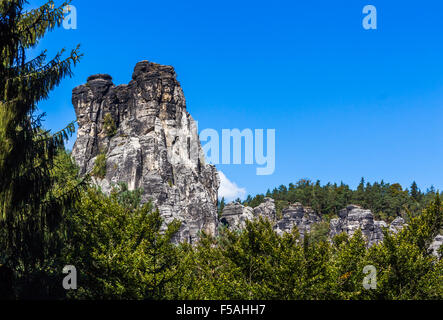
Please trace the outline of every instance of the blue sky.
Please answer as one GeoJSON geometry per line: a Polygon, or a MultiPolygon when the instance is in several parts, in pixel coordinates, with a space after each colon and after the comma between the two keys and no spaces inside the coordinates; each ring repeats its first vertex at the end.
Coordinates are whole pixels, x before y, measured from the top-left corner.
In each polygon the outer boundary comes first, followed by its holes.
{"type": "MultiPolygon", "coordinates": [[[[217,165],[228,179],[248,194],[263,193],[269,188],[307,178],[324,182],[345,182],[355,187],[363,176],[369,181],[381,180],[400,183],[407,188],[414,179],[423,190],[433,185],[443,190],[443,130],[441,124],[443,117],[443,2],[434,0],[408,1],[313,0],[307,1],[131,1],[73,0],[78,16],[78,30],[60,29],[49,34],[36,49],[47,48],[51,54],[61,47],[71,48],[80,43],[84,57],[76,69],[74,77],[63,82],[39,108],[47,113],[45,126],[56,131],[76,118],[71,102],[71,89],[86,81],[87,76],[97,73],[111,74],[116,85],[130,81],[134,65],[141,59],[174,66],[186,96],[188,110],[202,129],[243,128],[276,130],[276,166],[274,174],[267,176],[256,176],[256,165],[217,165]],[[377,7],[377,30],[363,30],[363,7],[369,3],[377,7]]],[[[30,1],[32,7],[44,1],[30,1]]]]}

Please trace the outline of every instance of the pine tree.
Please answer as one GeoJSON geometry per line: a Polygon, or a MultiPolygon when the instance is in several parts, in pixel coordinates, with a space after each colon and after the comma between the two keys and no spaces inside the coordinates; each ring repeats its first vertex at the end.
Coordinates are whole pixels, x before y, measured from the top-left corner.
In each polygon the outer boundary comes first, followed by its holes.
{"type": "Polygon", "coordinates": [[[223,196],[219,204],[218,205],[218,216],[221,217],[223,213],[223,210],[225,206],[225,199],[223,196]]]}
{"type": "Polygon", "coordinates": [[[3,0],[0,4],[0,191],[0,262],[16,272],[16,277],[20,277],[16,266],[20,266],[26,283],[30,282],[30,275],[43,267],[49,258],[57,227],[60,223],[63,209],[69,205],[75,196],[75,192],[70,192],[64,195],[55,196],[51,190],[55,183],[50,174],[55,158],[67,137],[75,131],[74,123],[70,123],[65,129],[55,134],[42,129],[41,120],[44,115],[37,115],[37,104],[48,97],[49,92],[65,77],[72,75],[71,66],[76,64],[80,57],[77,47],[64,59],[64,50],[59,51],[52,60],[46,61],[46,50],[31,60],[26,59],[27,50],[36,46],[45,33],[61,25],[63,18],[63,7],[69,3],[64,3],[56,9],[52,0],[38,8],[26,12],[24,6],[27,2],[23,0],[3,0]]]}
{"type": "Polygon", "coordinates": [[[413,183],[411,185],[410,195],[415,201],[419,201],[420,199],[421,193],[415,181],[413,181],[413,183]]]}

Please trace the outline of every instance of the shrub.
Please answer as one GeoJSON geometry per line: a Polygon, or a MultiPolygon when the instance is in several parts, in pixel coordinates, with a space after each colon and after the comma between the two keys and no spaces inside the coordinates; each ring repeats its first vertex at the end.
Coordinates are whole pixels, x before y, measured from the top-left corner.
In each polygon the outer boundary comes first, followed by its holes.
{"type": "Polygon", "coordinates": [[[107,136],[110,137],[114,136],[115,135],[117,130],[115,122],[112,117],[110,113],[107,113],[104,117],[104,130],[107,136]]]}
{"type": "Polygon", "coordinates": [[[106,155],[103,151],[102,153],[98,154],[96,158],[92,172],[92,175],[102,179],[106,176],[106,155]]]}

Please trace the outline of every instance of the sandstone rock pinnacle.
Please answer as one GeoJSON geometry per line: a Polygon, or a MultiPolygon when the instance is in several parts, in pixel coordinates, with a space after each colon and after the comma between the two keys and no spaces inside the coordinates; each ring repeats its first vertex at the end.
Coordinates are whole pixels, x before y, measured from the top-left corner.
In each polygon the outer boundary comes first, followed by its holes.
{"type": "Polygon", "coordinates": [[[211,234],[216,234],[218,224],[216,207],[219,182],[218,174],[214,166],[206,164],[198,136],[196,123],[186,109],[185,98],[173,67],[143,61],[136,64],[131,81],[127,84],[115,86],[110,75],[100,74],[89,76],[86,83],[73,89],[72,99],[79,126],[76,140],[72,153],[73,157],[80,168],[81,174],[90,173],[93,169],[99,155],[105,156],[105,164],[102,176],[97,175],[92,179],[105,193],[109,193],[115,185],[122,182],[127,184],[130,191],[139,188],[143,189],[142,202],[152,201],[159,210],[166,223],[170,223],[175,218],[183,223],[175,241],[194,241],[199,231],[203,230],[211,234]]]}

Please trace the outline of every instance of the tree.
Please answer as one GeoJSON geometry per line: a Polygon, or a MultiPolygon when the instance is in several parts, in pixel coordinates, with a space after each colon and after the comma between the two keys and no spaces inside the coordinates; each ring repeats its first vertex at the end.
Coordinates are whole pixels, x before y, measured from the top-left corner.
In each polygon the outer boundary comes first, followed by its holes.
{"type": "Polygon", "coordinates": [[[218,205],[218,217],[221,217],[223,213],[223,210],[225,206],[225,200],[223,196],[219,204],[218,205]]]}
{"type": "Polygon", "coordinates": [[[31,275],[40,272],[51,259],[54,238],[65,208],[69,207],[75,197],[76,191],[57,196],[53,191],[55,182],[51,175],[56,155],[69,135],[75,131],[73,123],[69,124],[63,131],[53,134],[42,129],[41,120],[44,115],[36,115],[37,105],[41,100],[48,98],[49,93],[64,77],[72,75],[71,67],[79,61],[78,47],[72,51],[68,57],[63,58],[64,50],[58,52],[52,60],[46,62],[46,50],[30,61],[26,58],[27,50],[36,46],[45,33],[61,25],[63,18],[63,8],[67,3],[55,8],[52,0],[38,8],[28,11],[24,10],[25,0],[5,0],[0,2],[0,225],[0,256],[3,265],[14,271],[17,281],[24,276],[24,286],[30,289],[26,291],[32,294],[33,288],[31,275]]]}
{"type": "Polygon", "coordinates": [[[421,193],[415,181],[412,182],[410,190],[410,195],[415,201],[419,201],[421,197],[421,193]]]}
{"type": "Polygon", "coordinates": [[[115,190],[109,197],[91,186],[82,196],[77,205],[77,211],[69,218],[69,242],[65,249],[66,260],[77,268],[81,280],[78,290],[73,290],[70,294],[72,298],[91,299],[166,299],[167,286],[177,275],[179,262],[176,248],[171,241],[181,225],[175,221],[163,229],[163,222],[158,211],[153,209],[151,203],[140,205],[128,200],[139,198],[139,191],[115,190]]]}

